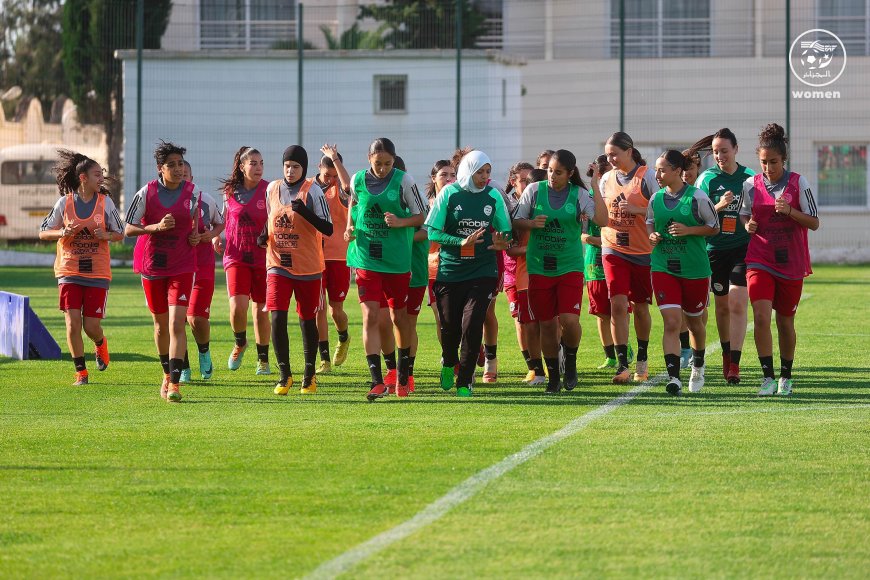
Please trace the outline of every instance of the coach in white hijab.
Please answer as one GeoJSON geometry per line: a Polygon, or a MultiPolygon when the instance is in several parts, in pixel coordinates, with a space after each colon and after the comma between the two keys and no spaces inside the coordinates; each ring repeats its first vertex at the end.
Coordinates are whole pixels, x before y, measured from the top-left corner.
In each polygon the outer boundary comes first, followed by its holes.
{"type": "Polygon", "coordinates": [[[457,171],[457,183],[465,190],[474,193],[478,193],[484,190],[489,182],[488,176],[482,184],[475,183],[474,176],[479,170],[488,165],[491,171],[492,166],[491,161],[485,153],[477,150],[473,150],[464,156],[460,162],[457,171]]]}

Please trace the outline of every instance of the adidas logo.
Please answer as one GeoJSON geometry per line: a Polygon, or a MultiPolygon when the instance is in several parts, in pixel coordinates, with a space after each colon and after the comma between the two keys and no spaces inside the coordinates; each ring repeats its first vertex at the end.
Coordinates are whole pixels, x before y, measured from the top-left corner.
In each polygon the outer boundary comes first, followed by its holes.
{"type": "Polygon", "coordinates": [[[187,296],[184,294],[183,294],[179,297],[179,301],[187,301],[187,296]]]}
{"type": "Polygon", "coordinates": [[[562,227],[557,217],[550,222],[551,227],[560,228],[562,227]]]}
{"type": "Polygon", "coordinates": [[[242,213],[238,219],[238,226],[254,227],[256,225],[253,219],[249,215],[242,213]]]}
{"type": "Polygon", "coordinates": [[[492,300],[494,296],[493,295],[491,292],[488,296],[488,299],[491,300],[492,300]]]}
{"type": "Polygon", "coordinates": [[[419,312],[421,308],[421,306],[416,306],[414,310],[416,311],[414,312],[419,312]]]}
{"type": "Polygon", "coordinates": [[[291,228],[293,225],[292,219],[291,219],[286,215],[282,214],[276,219],[275,224],[275,228],[291,228]]]}
{"type": "Polygon", "coordinates": [[[703,303],[699,302],[696,307],[697,308],[703,308],[703,303]]]}
{"type": "Polygon", "coordinates": [[[580,309],[580,305],[581,304],[577,303],[573,306],[574,309],[578,309],[578,310],[580,309]]]}
{"type": "Polygon", "coordinates": [[[724,186],[722,185],[720,185],[717,189],[716,191],[721,191],[725,190],[724,186]]]}
{"type": "Polygon", "coordinates": [[[339,297],[345,297],[346,293],[345,292],[341,292],[339,295],[339,297]]]}
{"type": "Polygon", "coordinates": [[[205,310],[206,313],[210,313],[210,307],[207,307],[205,310]]]}
{"type": "Polygon", "coordinates": [[[461,205],[457,205],[454,209],[455,212],[459,212],[463,210],[462,206],[461,205]]]}
{"type": "Polygon", "coordinates": [[[100,308],[98,307],[95,312],[98,314],[102,313],[102,308],[100,308]]]}

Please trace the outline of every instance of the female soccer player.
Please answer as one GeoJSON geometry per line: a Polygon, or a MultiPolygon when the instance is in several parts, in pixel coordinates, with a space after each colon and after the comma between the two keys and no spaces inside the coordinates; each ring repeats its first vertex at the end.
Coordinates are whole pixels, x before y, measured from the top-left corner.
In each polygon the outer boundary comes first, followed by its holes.
{"type": "Polygon", "coordinates": [[[292,145],[283,152],[283,179],[270,182],[266,192],[268,217],[266,233],[261,235],[259,242],[266,241],[267,282],[266,307],[271,316],[272,338],[280,376],[273,393],[283,396],[287,395],[293,383],[289,354],[288,313],[291,296],[295,296],[297,313],[302,331],[304,371],[300,394],[315,394],[317,389],[315,374],[318,337],[316,318],[320,300],[321,278],[324,270],[323,237],[332,235],[333,227],[327,203],[322,191],[314,182],[314,178],[305,179],[308,163],[307,151],[299,145],[292,145]]]}
{"type": "Polygon", "coordinates": [[[370,169],[356,173],[351,182],[351,199],[345,238],[348,243],[348,265],[355,268],[359,298],[363,315],[363,341],[371,377],[371,387],[366,399],[373,401],[388,394],[381,368],[379,321],[382,296],[387,299],[396,333],[396,338],[399,354],[397,396],[404,397],[408,395],[408,373],[412,340],[406,309],[406,303],[411,271],[411,244],[414,230],[424,222],[427,206],[410,175],[393,167],[396,155],[395,145],[388,138],[378,138],[371,143],[368,154],[370,169]]]}
{"type": "Polygon", "coordinates": [[[170,142],[161,141],[154,153],[159,178],[150,182],[136,193],[126,214],[125,235],[138,237],[134,251],[134,271],[141,274],[144,293],[154,322],[154,340],[164,373],[160,395],[169,402],[180,402],[182,398],[179,387],[186,344],[186,317],[191,295],[196,264],[196,247],[200,240],[200,234],[194,230],[194,221],[200,201],[193,183],[183,180],[185,149],[170,142]]]}
{"type": "Polygon", "coordinates": [[[712,203],[703,191],[682,181],[682,173],[691,161],[678,150],[668,150],[660,156],[655,165],[656,180],[663,187],[650,198],[646,221],[649,239],[653,248],[651,256],[652,284],[663,321],[663,351],[669,379],[665,390],[676,397],[682,393],[679,334],[685,312],[692,342],[693,358],[689,389],[692,393],[699,393],[704,384],[705,324],[702,316],[708,305],[710,267],[705,238],[718,233],[718,219],[712,203]]]}
{"type": "MultiPolygon", "coordinates": [[[[199,366],[202,379],[206,380],[212,378],[213,366],[210,353],[210,309],[214,292],[215,276],[215,258],[212,240],[219,237],[224,228],[224,219],[216,202],[209,193],[199,192],[200,200],[199,209],[200,215],[195,221],[198,225],[197,231],[200,235],[200,242],[197,246],[197,264],[187,317],[199,354],[199,366]]],[[[190,381],[191,373],[188,353],[186,349],[180,381],[185,383],[190,381]]],[[[192,168],[185,159],[184,181],[193,182],[192,168]]]]}
{"type": "Polygon", "coordinates": [[[498,266],[495,251],[506,250],[511,228],[509,214],[502,195],[488,184],[492,168],[490,160],[482,151],[471,151],[462,158],[457,171],[457,181],[443,189],[426,219],[429,239],[440,244],[438,270],[434,289],[441,321],[442,353],[441,387],[446,391],[454,386],[454,366],[459,362],[459,370],[456,378],[457,396],[470,397],[475,366],[481,343],[484,320],[498,283],[498,266]]]}
{"type": "Polygon", "coordinates": [[[645,224],[645,217],[649,199],[659,188],[652,171],[647,166],[639,151],[635,149],[631,137],[622,131],[612,134],[605,146],[605,152],[613,169],[601,178],[601,190],[609,212],[609,222],[602,229],[602,249],[604,270],[611,302],[612,335],[616,345],[617,367],[613,383],[627,383],[631,375],[628,366],[628,345],[629,302],[634,313],[634,323],[638,346],[634,381],[641,382],[648,379],[647,351],[651,326],[649,307],[652,295],[650,276],[650,254],[652,250],[645,224]]]}
{"type": "Polygon", "coordinates": [[[343,236],[347,223],[350,186],[350,177],[343,164],[343,159],[335,144],[325,144],[320,150],[323,155],[318,166],[319,171],[314,182],[323,190],[333,223],[334,235],[324,237],[324,250],[325,267],[322,280],[321,305],[317,319],[319,339],[318,347],[321,361],[317,374],[329,372],[332,366],[340,366],[345,362],[350,344],[350,336],[348,330],[348,317],[343,307],[350,285],[351,274],[347,262],[347,243],[343,236]],[[338,333],[338,344],[330,363],[329,335],[326,308],[327,301],[331,317],[338,333]]]}
{"type": "Polygon", "coordinates": [[[711,149],[717,165],[702,173],[694,184],[708,195],[718,212],[720,227],[719,234],[707,240],[707,250],[712,270],[711,287],[714,296],[716,323],[722,350],[723,374],[728,383],[737,385],[740,381],[739,367],[747,325],[748,296],[745,259],[749,237],[739,216],[739,201],[744,182],[755,175],[754,171],[739,164],[736,159],[738,149],[736,136],[727,127],[698,141],[690,150],[711,149]]]}
{"type": "MultiPolygon", "coordinates": [[[[430,177],[426,187],[426,195],[430,208],[434,203],[436,198],[443,188],[456,181],[456,171],[451,161],[444,159],[436,162],[430,172],[430,177]]],[[[439,260],[440,245],[436,242],[430,241],[428,247],[428,304],[433,310],[439,344],[441,343],[441,331],[440,318],[434,293],[433,286],[436,280],[439,260]]]]}
{"type": "Polygon", "coordinates": [[[267,375],[271,373],[268,361],[269,344],[271,331],[269,314],[266,308],[266,250],[258,245],[257,238],[267,225],[267,207],[266,190],[269,183],[263,179],[264,161],[260,152],[253,147],[243,146],[235,153],[231,175],[223,181],[225,229],[225,243],[219,236],[214,239],[214,249],[223,255],[230,309],[230,322],[234,335],[235,343],[227,362],[228,370],[239,370],[247,347],[247,310],[251,302],[256,345],[258,357],[256,375],[267,375]]]}
{"type": "Polygon", "coordinates": [[[812,273],[808,244],[807,230],[817,230],[820,224],[813,195],[807,180],[799,174],[785,169],[784,164],[788,157],[788,140],[782,127],[777,124],[769,124],[761,131],[757,152],[762,172],[746,180],[743,186],[740,214],[750,238],[746,256],[749,299],[753,306],[756,346],[764,377],[758,394],[762,396],[776,395],[789,396],[793,390],[792,370],[796,341],[794,318],[799,304],[804,278],[812,273]],[[773,368],[773,350],[771,330],[771,314],[775,309],[781,362],[780,380],[776,381],[773,368]]]}
{"type": "Polygon", "coordinates": [[[549,149],[544,150],[537,156],[535,164],[535,168],[540,169],[547,170],[549,165],[550,160],[555,151],[549,149]]]}
{"type": "Polygon", "coordinates": [[[94,342],[96,364],[100,371],[105,370],[110,362],[109,347],[100,323],[105,315],[111,272],[109,242],[123,240],[120,218],[111,199],[102,189],[104,179],[103,170],[97,162],[84,155],[66,150],[58,150],[58,162],[54,169],[60,198],[42,224],[39,236],[40,240],[57,241],[57,255],[54,267],[59,289],[59,307],[65,314],[67,342],[75,368],[75,386],[88,385],[88,373],[85,361],[82,331],[94,342]]]}
{"type": "Polygon", "coordinates": [[[563,386],[570,391],[577,386],[576,356],[581,336],[579,318],[583,286],[583,260],[581,240],[581,224],[584,216],[600,225],[607,224],[607,210],[599,191],[597,167],[593,177],[593,194],[591,198],[580,176],[574,155],[569,151],[562,149],[555,151],[549,162],[547,181],[532,183],[525,189],[514,217],[514,226],[519,229],[531,230],[525,255],[529,276],[529,302],[541,329],[541,345],[549,378],[546,393],[557,394],[563,386]],[[565,356],[564,385],[560,382],[561,372],[559,361],[559,331],[565,356]]]}

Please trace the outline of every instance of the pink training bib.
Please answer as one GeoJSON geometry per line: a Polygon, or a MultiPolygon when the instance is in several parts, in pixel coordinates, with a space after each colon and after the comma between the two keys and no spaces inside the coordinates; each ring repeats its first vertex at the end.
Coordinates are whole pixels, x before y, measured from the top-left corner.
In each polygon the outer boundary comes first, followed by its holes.
{"type": "Polygon", "coordinates": [[[191,216],[192,195],[195,187],[193,183],[186,182],[179,198],[171,208],[165,208],[160,201],[158,193],[158,183],[155,179],[147,184],[146,209],[141,224],[148,225],[159,223],[168,212],[175,219],[175,227],[167,231],[139,236],[134,251],[134,271],[149,276],[169,276],[196,271],[196,255],[195,248],[189,245],[188,238],[193,230],[193,220],[191,216]]]}

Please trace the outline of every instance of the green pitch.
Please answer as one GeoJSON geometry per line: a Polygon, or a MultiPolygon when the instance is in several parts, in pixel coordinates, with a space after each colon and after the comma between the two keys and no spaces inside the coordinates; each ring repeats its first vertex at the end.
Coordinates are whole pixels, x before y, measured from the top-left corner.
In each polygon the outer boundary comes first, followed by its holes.
{"type": "MultiPolygon", "coordinates": [[[[253,348],[238,372],[225,370],[231,341],[222,276],[219,272],[213,312],[212,349],[216,371],[212,380],[183,386],[184,403],[170,406],[159,398],[160,371],[152,340],[152,327],[138,280],[127,270],[116,271],[105,326],[113,358],[109,370],[99,373],[88,351],[91,385],[74,389],[54,280],[49,269],[0,269],[2,289],[25,294],[64,349],[65,361],[0,363],[0,577],[115,576],[300,577],[377,534],[401,524],[471,476],[619,396],[628,389],[608,384],[608,374],[594,369],[603,359],[592,318],[584,314],[578,390],[551,398],[519,382],[525,372],[503,295],[500,299],[499,384],[477,386],[473,400],[460,400],[437,387],[438,351],[431,311],[420,315],[421,350],[416,363],[417,393],[405,401],[392,397],[369,405],[357,304],[348,300],[353,340],[348,364],[321,379],[315,397],[272,395],[274,377],[256,377],[253,348]]],[[[369,577],[628,577],[865,577],[870,566],[870,326],[870,268],[820,267],[804,288],[811,297],[799,308],[795,393],[790,399],[755,397],[760,375],[751,332],[747,337],[741,387],[724,385],[719,352],[709,355],[704,393],[672,399],[657,386],[489,484],[481,492],[420,531],[361,562],[349,575],[369,577]]],[[[661,373],[660,319],[654,310],[650,375],[661,373]]],[[[296,324],[290,330],[294,370],[301,375],[301,337],[296,324]]],[[[718,342],[711,315],[708,345],[718,342]]]]}

